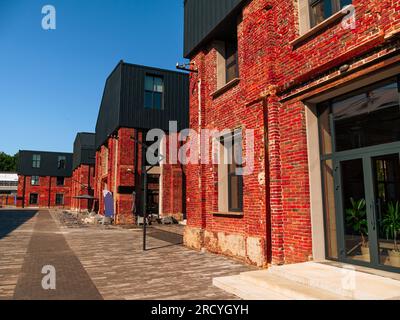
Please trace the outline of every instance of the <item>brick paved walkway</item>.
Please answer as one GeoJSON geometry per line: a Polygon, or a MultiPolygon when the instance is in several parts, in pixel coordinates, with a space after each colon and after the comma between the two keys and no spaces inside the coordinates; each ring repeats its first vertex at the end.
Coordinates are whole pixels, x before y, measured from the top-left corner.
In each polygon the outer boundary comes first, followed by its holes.
{"type": "Polygon", "coordinates": [[[39,211],[32,236],[30,241],[21,272],[14,294],[14,299],[23,300],[33,299],[38,300],[78,300],[85,299],[96,300],[101,299],[101,296],[78,259],[69,247],[54,221],[48,211],[39,211]],[[42,280],[44,276],[42,273],[42,268],[47,265],[54,266],[56,273],[56,290],[44,290],[42,287],[42,280]]]}
{"type": "Polygon", "coordinates": [[[0,300],[9,299],[13,299],[14,292],[24,260],[30,239],[33,232],[33,228],[36,220],[35,216],[37,212],[33,211],[16,211],[11,214],[9,211],[0,210],[0,300]]]}
{"type": "Polygon", "coordinates": [[[193,251],[182,246],[181,226],[165,226],[149,229],[148,251],[142,252],[142,232],[138,230],[128,230],[120,228],[89,227],[83,228],[70,228],[53,219],[59,215],[45,211],[21,220],[12,228],[5,228],[4,220],[13,221],[19,213],[16,211],[0,212],[0,236],[4,228],[7,236],[0,237],[0,299],[96,299],[193,299],[235,299],[237,298],[211,285],[213,277],[232,275],[253,269],[238,262],[221,256],[193,251]],[[55,265],[57,272],[57,290],[53,292],[44,291],[41,287],[42,274],[40,269],[45,265],[55,265]],[[4,256],[1,252],[7,252],[4,256]]]}

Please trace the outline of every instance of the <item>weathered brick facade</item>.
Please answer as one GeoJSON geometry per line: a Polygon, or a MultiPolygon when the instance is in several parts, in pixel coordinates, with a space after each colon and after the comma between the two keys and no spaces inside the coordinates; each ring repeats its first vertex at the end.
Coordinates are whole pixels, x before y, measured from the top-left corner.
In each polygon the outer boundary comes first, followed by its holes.
{"type": "Polygon", "coordinates": [[[72,189],[71,209],[75,211],[91,211],[93,208],[93,200],[82,199],[78,199],[75,197],[84,196],[93,196],[93,191],[94,175],[95,167],[91,165],[81,165],[73,171],[72,184],[71,191],[72,189]]]}
{"type": "MultiPolygon", "coordinates": [[[[333,89],[375,74],[380,70],[399,63],[400,0],[353,0],[356,11],[356,29],[344,29],[339,18],[333,21],[312,36],[295,41],[299,36],[299,1],[254,0],[247,2],[242,11],[242,18],[238,25],[238,60],[240,81],[221,92],[217,92],[217,51],[212,41],[190,58],[198,72],[192,74],[190,84],[190,127],[197,131],[202,128],[223,130],[238,128],[255,130],[255,169],[253,174],[244,177],[243,204],[243,216],[235,217],[214,214],[218,211],[217,167],[212,165],[188,165],[187,170],[187,201],[188,223],[185,233],[185,242],[188,246],[199,249],[204,247],[211,251],[241,258],[252,264],[260,265],[302,262],[313,259],[309,164],[305,100],[333,89]],[[345,63],[350,67],[344,72],[338,69],[345,63]]],[[[319,154],[318,146],[314,151],[319,154]]]]}
{"type": "MultiPolygon", "coordinates": [[[[107,190],[112,192],[114,197],[114,205],[115,219],[117,224],[130,224],[135,222],[135,217],[132,212],[133,204],[133,197],[131,192],[121,192],[120,189],[125,188],[136,191],[136,212],[141,213],[140,199],[142,195],[141,190],[142,168],[141,161],[142,157],[141,144],[136,145],[135,140],[143,141],[142,133],[134,129],[126,128],[120,128],[116,134],[108,139],[107,144],[102,146],[96,153],[95,179],[94,184],[95,194],[95,198],[99,199],[99,210],[100,214],[104,214],[104,208],[103,191],[107,190]]],[[[155,168],[149,172],[149,176],[153,174],[156,180],[160,177],[159,183],[149,183],[149,190],[160,190],[159,202],[161,209],[159,212],[161,216],[173,216],[180,220],[183,218],[182,181],[182,170],[180,166],[176,165],[166,165],[162,164],[159,168],[155,168]]]]}
{"type": "Polygon", "coordinates": [[[18,194],[17,207],[23,207],[27,208],[32,207],[47,208],[71,209],[71,194],[72,178],[68,177],[64,179],[64,186],[57,186],[57,177],[40,177],[40,181],[38,186],[32,186],[30,176],[23,176],[19,175],[18,190],[18,194]],[[38,204],[30,204],[30,194],[38,194],[38,204]],[[56,204],[56,195],[58,194],[63,195],[64,201],[61,205],[56,204]]]}

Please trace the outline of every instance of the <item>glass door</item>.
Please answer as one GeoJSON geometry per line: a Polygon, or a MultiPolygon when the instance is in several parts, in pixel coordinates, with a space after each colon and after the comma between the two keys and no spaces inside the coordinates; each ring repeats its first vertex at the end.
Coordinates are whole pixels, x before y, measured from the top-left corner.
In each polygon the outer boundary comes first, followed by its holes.
{"type": "Polygon", "coordinates": [[[335,193],[337,213],[339,260],[349,263],[353,263],[396,271],[400,271],[400,155],[395,149],[391,152],[375,151],[370,150],[357,157],[347,157],[335,160],[335,178],[336,184],[335,193]]]}
{"type": "Polygon", "coordinates": [[[339,224],[338,222],[340,256],[341,260],[360,261],[371,264],[370,243],[369,239],[370,231],[368,220],[371,213],[367,205],[366,181],[365,172],[365,166],[363,158],[358,158],[339,161],[336,166],[338,185],[336,188],[336,194],[339,224]]]}
{"type": "Polygon", "coordinates": [[[371,157],[372,162],[374,194],[376,229],[378,256],[378,261],[380,265],[398,268],[400,268],[400,243],[399,239],[400,233],[400,164],[399,153],[394,153],[381,156],[371,157]]]}

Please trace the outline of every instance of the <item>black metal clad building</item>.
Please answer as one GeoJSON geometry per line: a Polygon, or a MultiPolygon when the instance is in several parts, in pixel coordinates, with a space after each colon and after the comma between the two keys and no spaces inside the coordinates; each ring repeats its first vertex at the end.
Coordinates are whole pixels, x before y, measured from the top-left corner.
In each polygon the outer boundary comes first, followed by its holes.
{"type": "Polygon", "coordinates": [[[185,0],[184,5],[185,3],[184,40],[184,56],[189,59],[197,49],[205,43],[213,38],[218,38],[218,34],[222,33],[225,27],[224,24],[229,24],[237,22],[235,21],[232,22],[230,18],[234,19],[238,11],[246,1],[244,0],[185,0]]]}
{"type": "Polygon", "coordinates": [[[169,121],[178,121],[178,130],[183,129],[188,127],[189,110],[189,79],[188,75],[184,73],[137,65],[120,62],[108,78],[105,87],[97,121],[96,128],[96,149],[100,148],[115,131],[122,127],[129,128],[143,129],[144,130],[158,128],[168,132],[169,126],[169,121]],[[162,78],[164,87],[163,100],[163,106],[161,110],[145,108],[145,80],[146,76],[154,76],[162,78]]]}
{"type": "Polygon", "coordinates": [[[44,152],[46,151],[24,151],[19,152],[18,166],[17,173],[23,176],[36,176],[67,177],[72,177],[72,167],[73,153],[44,152]],[[33,163],[34,155],[40,155],[40,168],[34,168],[33,163]],[[65,168],[59,168],[59,157],[65,157],[65,168]]]}
{"type": "Polygon", "coordinates": [[[95,145],[95,133],[78,133],[74,142],[73,163],[73,170],[77,169],[81,165],[95,165],[95,154],[96,150],[95,145]]]}

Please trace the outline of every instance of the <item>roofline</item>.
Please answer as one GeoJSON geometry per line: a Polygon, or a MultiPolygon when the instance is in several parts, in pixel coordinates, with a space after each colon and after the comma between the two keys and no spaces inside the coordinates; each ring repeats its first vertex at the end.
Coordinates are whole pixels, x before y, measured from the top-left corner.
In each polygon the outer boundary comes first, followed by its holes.
{"type": "MultiPolygon", "coordinates": [[[[199,43],[188,52],[185,52],[185,48],[183,48],[183,57],[186,59],[191,60],[201,51],[205,49],[205,48],[210,42],[212,34],[221,27],[225,21],[236,14],[239,10],[244,8],[248,3],[248,0],[241,0],[238,5],[233,8],[226,17],[222,20],[206,35],[203,38],[199,43]]],[[[184,6],[186,6],[186,2],[189,0],[184,0],[184,6]]]]}
{"type": "Polygon", "coordinates": [[[58,154],[68,154],[73,155],[73,152],[63,152],[51,151],[35,150],[19,150],[19,153],[24,152],[30,152],[30,153],[34,152],[41,153],[58,154]]]}
{"type": "Polygon", "coordinates": [[[81,134],[85,134],[94,135],[96,134],[93,132],[78,132],[77,135],[81,134]]]}
{"type": "Polygon", "coordinates": [[[136,64],[125,62],[122,59],[120,63],[127,66],[132,66],[141,68],[145,69],[149,69],[160,72],[166,72],[175,74],[186,75],[188,76],[188,73],[186,72],[175,70],[159,68],[159,67],[148,66],[144,65],[136,64]]]}

